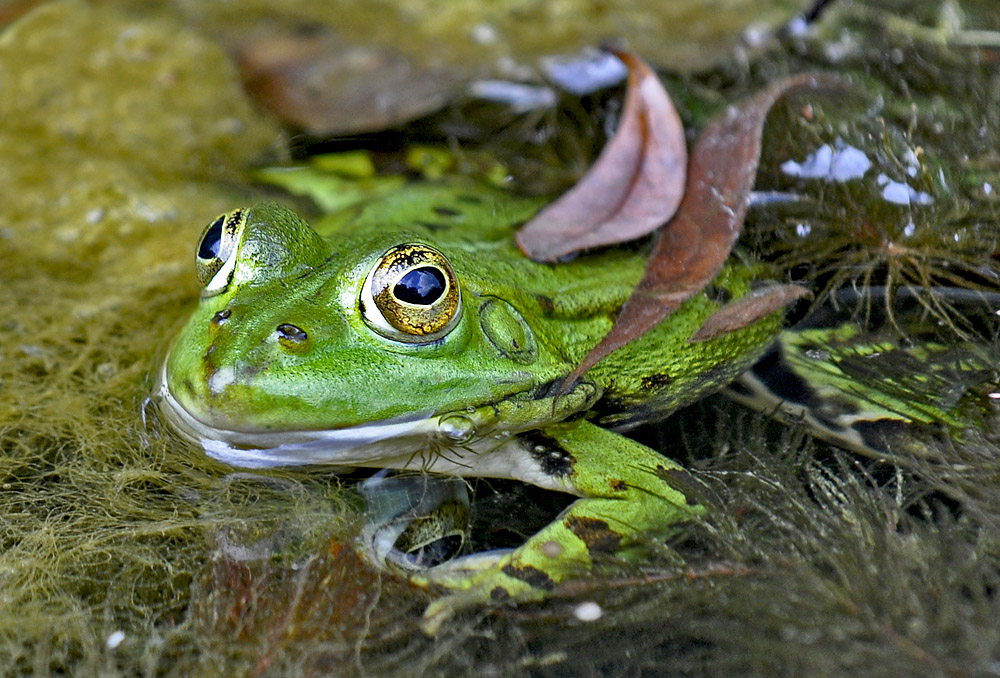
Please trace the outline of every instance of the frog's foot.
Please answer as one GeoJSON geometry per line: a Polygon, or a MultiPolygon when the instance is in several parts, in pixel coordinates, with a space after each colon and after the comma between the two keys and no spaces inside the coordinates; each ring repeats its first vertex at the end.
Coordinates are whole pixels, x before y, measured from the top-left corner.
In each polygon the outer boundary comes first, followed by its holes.
{"type": "Polygon", "coordinates": [[[513,552],[490,552],[460,559],[413,577],[416,584],[442,586],[451,592],[427,607],[421,628],[433,636],[444,621],[462,609],[485,604],[540,601],[550,595],[559,583],[588,572],[598,557],[622,553],[652,535],[663,536],[679,523],[702,513],[676,486],[685,473],[680,467],[645,446],[584,421],[553,425],[531,435],[524,452],[542,463],[548,479],[543,485],[535,471],[523,480],[582,495],[555,520],[513,552]]]}
{"type": "Polygon", "coordinates": [[[545,528],[516,550],[488,552],[458,559],[410,578],[414,583],[423,586],[437,586],[447,589],[448,593],[431,603],[425,612],[421,627],[427,635],[435,635],[441,624],[458,612],[473,607],[506,603],[539,602],[550,596],[558,583],[587,573],[597,552],[616,553],[624,537],[613,529],[606,518],[618,507],[616,500],[598,500],[586,499],[577,502],[558,520],[545,528]]]}
{"type": "Polygon", "coordinates": [[[449,592],[432,602],[425,610],[421,624],[422,631],[429,636],[436,635],[441,625],[457,613],[466,609],[511,601],[524,602],[543,601],[556,585],[550,574],[518,564],[518,560],[509,550],[504,552],[489,552],[452,561],[460,567],[449,566],[443,572],[436,568],[422,575],[411,576],[411,581],[420,586],[437,586],[447,588],[449,592]],[[534,579],[529,582],[526,577],[534,572],[534,579]]]}

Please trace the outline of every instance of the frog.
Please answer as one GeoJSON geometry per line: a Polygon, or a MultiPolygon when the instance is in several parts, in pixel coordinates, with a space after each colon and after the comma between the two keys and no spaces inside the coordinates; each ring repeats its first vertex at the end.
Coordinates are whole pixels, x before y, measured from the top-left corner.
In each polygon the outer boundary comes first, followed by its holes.
{"type": "Polygon", "coordinates": [[[723,388],[764,354],[783,327],[783,309],[774,310],[739,328],[697,342],[691,339],[704,322],[721,308],[750,294],[770,272],[744,254],[733,256],[709,287],[692,297],[656,328],[607,357],[571,384],[565,379],[608,331],[642,275],[650,248],[648,240],[594,250],[554,264],[530,261],[515,245],[514,231],[541,207],[541,201],[476,183],[440,180],[408,182],[308,223],[291,208],[266,201],[222,214],[205,226],[194,253],[201,298],[170,346],[159,373],[157,395],[166,420],[184,437],[227,465],[255,469],[300,465],[321,466],[335,473],[364,467],[463,478],[504,478],[568,494],[576,499],[550,523],[513,550],[482,554],[409,573],[416,584],[444,591],[426,610],[423,628],[431,634],[456,611],[472,606],[545,600],[562,583],[585,574],[604,556],[630,557],[651,539],[664,539],[704,514],[696,481],[680,464],[623,434],[723,388]]]}

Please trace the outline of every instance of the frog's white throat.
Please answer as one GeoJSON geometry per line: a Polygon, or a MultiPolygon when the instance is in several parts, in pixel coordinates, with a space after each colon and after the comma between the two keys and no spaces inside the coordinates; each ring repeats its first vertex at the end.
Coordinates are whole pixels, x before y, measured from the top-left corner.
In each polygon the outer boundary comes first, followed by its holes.
{"type": "Polygon", "coordinates": [[[518,438],[507,435],[487,435],[458,444],[450,441],[444,418],[425,413],[344,428],[323,430],[245,431],[218,428],[197,418],[179,402],[167,386],[165,367],[160,373],[156,390],[159,409],[172,426],[185,438],[203,448],[209,457],[232,466],[254,469],[307,465],[323,465],[336,470],[357,467],[424,470],[463,476],[483,476],[519,479],[546,487],[554,483],[537,460],[532,458],[518,438]]]}

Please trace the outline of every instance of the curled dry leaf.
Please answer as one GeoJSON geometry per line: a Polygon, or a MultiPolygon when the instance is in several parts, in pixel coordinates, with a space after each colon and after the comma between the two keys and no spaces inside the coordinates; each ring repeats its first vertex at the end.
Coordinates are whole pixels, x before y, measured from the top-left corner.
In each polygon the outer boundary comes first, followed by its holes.
{"type": "Polygon", "coordinates": [[[628,241],[650,233],[667,221],[677,209],[684,187],[687,158],[683,126],[669,96],[652,70],[634,54],[625,51],[616,54],[629,68],[628,86],[621,120],[615,133],[591,168],[574,187],[524,225],[517,234],[518,245],[527,256],[536,261],[552,262],[564,256],[586,249],[628,241]]]}
{"type": "Polygon", "coordinates": [[[797,90],[843,89],[843,82],[835,78],[805,74],[787,78],[728,109],[710,122],[700,135],[692,151],[684,197],[673,220],[664,227],[649,258],[644,276],[622,308],[613,327],[565,381],[568,386],[607,355],[638,338],[657,325],[684,302],[702,290],[720,271],[739,235],[749,202],[759,160],[763,126],[769,110],[780,97],[797,90]]]}
{"type": "Polygon", "coordinates": [[[811,291],[799,285],[791,284],[777,284],[755,290],[743,297],[726,305],[707,318],[698,330],[688,340],[693,343],[703,341],[746,327],[797,300],[811,295],[811,291]]]}

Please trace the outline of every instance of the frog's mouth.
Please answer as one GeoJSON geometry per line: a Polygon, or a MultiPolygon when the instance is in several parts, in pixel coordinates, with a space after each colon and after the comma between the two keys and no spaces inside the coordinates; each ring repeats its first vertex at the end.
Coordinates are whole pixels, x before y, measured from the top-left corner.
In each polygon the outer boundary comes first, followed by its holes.
{"type": "Polygon", "coordinates": [[[427,413],[373,422],[358,426],[321,430],[241,430],[219,427],[189,411],[168,388],[165,364],[160,373],[155,391],[160,411],[176,431],[185,438],[203,448],[209,457],[233,466],[257,469],[285,466],[313,464],[394,468],[432,466],[436,458],[434,442],[441,432],[440,418],[427,413]]]}

